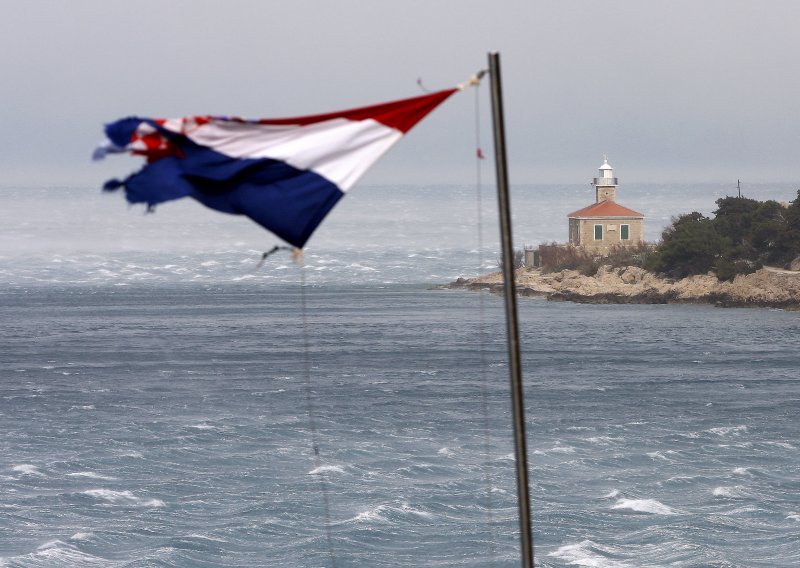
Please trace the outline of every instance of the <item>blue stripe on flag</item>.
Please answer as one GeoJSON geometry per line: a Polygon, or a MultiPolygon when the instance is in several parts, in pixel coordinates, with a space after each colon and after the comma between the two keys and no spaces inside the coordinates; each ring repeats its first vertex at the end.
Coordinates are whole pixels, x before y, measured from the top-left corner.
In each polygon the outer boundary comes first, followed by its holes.
{"type": "Polygon", "coordinates": [[[334,184],[316,173],[295,168],[281,161],[269,159],[236,159],[196,144],[181,136],[175,136],[172,140],[182,151],[183,157],[165,157],[147,165],[120,183],[125,187],[127,201],[134,203],[146,203],[151,206],[167,201],[189,196],[209,207],[222,212],[245,215],[296,247],[302,247],[325,216],[343,195],[342,191],[334,184]]]}

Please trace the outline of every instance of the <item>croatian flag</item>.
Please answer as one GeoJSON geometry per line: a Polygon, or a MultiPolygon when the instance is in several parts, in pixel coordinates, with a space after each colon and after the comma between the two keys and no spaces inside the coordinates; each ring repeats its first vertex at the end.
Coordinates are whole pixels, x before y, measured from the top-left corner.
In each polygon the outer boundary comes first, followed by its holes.
{"type": "Polygon", "coordinates": [[[247,120],[233,117],[201,116],[173,119],[126,118],[105,126],[108,140],[95,150],[94,159],[102,159],[107,153],[126,152],[146,157],[146,166],[122,180],[109,180],[103,187],[108,191],[124,188],[127,200],[132,203],[145,203],[151,208],[163,202],[189,196],[218,211],[245,215],[294,246],[302,248],[320,222],[338,201],[377,160],[417,123],[458,89],[450,89],[413,98],[327,114],[294,118],[247,120]]]}

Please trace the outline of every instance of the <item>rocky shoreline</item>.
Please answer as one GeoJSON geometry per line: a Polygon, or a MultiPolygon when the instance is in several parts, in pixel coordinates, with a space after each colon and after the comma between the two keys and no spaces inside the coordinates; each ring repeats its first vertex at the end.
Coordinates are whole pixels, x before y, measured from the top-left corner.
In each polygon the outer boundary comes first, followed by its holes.
{"type": "MultiPolygon", "coordinates": [[[[566,270],[554,273],[543,273],[537,269],[519,269],[516,273],[517,292],[523,296],[543,296],[550,300],[602,304],[710,304],[722,307],[764,307],[791,310],[800,310],[800,272],[768,268],[764,268],[752,274],[738,276],[731,282],[720,281],[713,275],[700,275],[677,280],[662,278],[637,267],[613,268],[603,265],[594,276],[586,276],[574,270],[566,270]]],[[[503,280],[500,271],[475,278],[460,278],[442,288],[487,289],[501,294],[503,290],[503,280]]]]}

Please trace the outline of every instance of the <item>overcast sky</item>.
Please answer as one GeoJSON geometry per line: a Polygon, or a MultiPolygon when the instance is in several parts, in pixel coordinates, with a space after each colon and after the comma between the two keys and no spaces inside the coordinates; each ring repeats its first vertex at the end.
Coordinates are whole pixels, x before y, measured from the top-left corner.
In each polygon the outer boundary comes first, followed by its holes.
{"type": "MultiPolygon", "coordinates": [[[[800,179],[800,31],[800,3],[795,0],[564,0],[558,1],[330,0],[326,1],[208,0],[76,0],[72,1],[0,0],[0,90],[0,185],[98,186],[107,177],[125,174],[139,166],[134,158],[113,156],[100,165],[89,162],[90,151],[102,137],[102,124],[127,115],[161,117],[194,114],[234,114],[252,117],[276,117],[323,112],[417,95],[420,76],[428,89],[451,87],[485,66],[487,50],[502,53],[511,183],[586,183],[607,154],[622,182],[791,182],[800,179]]],[[[450,99],[376,165],[361,183],[470,183],[474,169],[474,94],[468,91],[450,99]]],[[[484,119],[489,117],[488,88],[480,90],[484,119]]],[[[491,149],[491,132],[484,124],[483,147],[491,149]]]]}

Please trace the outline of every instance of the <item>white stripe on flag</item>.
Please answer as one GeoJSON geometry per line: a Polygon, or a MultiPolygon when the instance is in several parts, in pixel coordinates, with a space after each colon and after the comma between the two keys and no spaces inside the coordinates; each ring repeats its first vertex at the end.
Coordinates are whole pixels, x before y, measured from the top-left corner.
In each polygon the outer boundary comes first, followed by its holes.
{"type": "Polygon", "coordinates": [[[313,171],[329,180],[343,191],[350,189],[372,164],[402,138],[403,133],[371,119],[356,121],[339,118],[307,125],[268,125],[220,120],[214,120],[189,131],[186,135],[194,142],[231,157],[250,159],[267,158],[281,160],[298,169],[313,171]]]}

